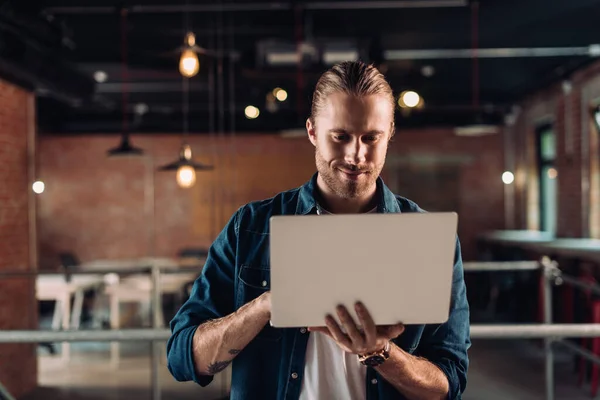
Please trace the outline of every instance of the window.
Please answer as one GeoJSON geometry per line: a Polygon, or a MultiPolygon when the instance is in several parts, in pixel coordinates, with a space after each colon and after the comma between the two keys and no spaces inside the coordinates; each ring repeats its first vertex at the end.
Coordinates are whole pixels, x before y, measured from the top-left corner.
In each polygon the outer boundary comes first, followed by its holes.
{"type": "Polygon", "coordinates": [[[554,234],[556,233],[557,208],[557,186],[556,179],[558,175],[556,167],[556,136],[552,125],[542,125],[537,130],[538,167],[539,189],[540,230],[554,234]]]}

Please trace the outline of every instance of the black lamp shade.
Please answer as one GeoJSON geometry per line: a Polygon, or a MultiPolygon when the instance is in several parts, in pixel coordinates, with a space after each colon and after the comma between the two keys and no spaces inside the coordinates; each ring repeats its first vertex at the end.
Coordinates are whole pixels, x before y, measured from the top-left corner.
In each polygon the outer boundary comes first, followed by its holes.
{"type": "Polygon", "coordinates": [[[132,146],[129,140],[129,135],[123,135],[121,139],[121,143],[117,147],[110,149],[107,153],[109,157],[139,156],[144,154],[142,149],[132,146]]]}
{"type": "Polygon", "coordinates": [[[213,166],[206,165],[199,163],[194,162],[192,159],[192,152],[191,148],[188,144],[184,143],[180,150],[179,159],[176,161],[158,168],[159,171],[170,171],[177,170],[181,167],[186,166],[192,167],[195,171],[203,171],[212,170],[213,166]]]}
{"type": "Polygon", "coordinates": [[[184,159],[180,159],[176,161],[171,163],[170,163],[158,168],[159,171],[173,171],[178,169],[183,166],[189,166],[193,168],[197,171],[206,170],[212,170],[215,168],[212,166],[206,165],[195,162],[190,160],[184,159]]]}

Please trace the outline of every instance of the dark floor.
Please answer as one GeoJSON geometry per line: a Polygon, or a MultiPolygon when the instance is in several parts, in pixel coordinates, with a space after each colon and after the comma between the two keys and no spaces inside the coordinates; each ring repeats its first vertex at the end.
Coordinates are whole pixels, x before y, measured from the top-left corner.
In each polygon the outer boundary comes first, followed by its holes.
{"type": "MultiPolygon", "coordinates": [[[[111,368],[108,360],[108,344],[91,344],[77,343],[72,345],[70,362],[66,364],[58,357],[40,352],[39,365],[39,389],[23,399],[60,400],[97,400],[150,399],[149,346],[140,344],[123,344],[123,357],[118,369],[111,368]]],[[[544,398],[544,359],[541,345],[534,341],[475,340],[470,353],[471,363],[468,386],[464,400],[531,400],[544,398]]],[[[227,392],[226,376],[217,376],[209,387],[202,388],[192,383],[177,383],[170,377],[163,359],[159,376],[162,388],[162,399],[203,400],[221,399],[227,392]]],[[[556,354],[556,400],[590,400],[589,384],[579,388],[577,384],[577,377],[574,372],[572,355],[559,350],[556,354]]]]}

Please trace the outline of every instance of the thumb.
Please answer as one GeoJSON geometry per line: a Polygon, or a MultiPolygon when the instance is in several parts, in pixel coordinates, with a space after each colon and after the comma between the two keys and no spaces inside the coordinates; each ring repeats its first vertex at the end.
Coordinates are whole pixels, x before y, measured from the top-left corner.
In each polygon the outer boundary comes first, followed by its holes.
{"type": "Polygon", "coordinates": [[[392,328],[394,338],[399,336],[405,331],[405,327],[404,324],[400,323],[401,324],[394,325],[392,328]]]}

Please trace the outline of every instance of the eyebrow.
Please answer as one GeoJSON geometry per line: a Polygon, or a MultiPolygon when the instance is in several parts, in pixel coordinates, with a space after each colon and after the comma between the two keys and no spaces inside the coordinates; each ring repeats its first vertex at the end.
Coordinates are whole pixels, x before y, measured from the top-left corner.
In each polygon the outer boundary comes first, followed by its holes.
{"type": "MultiPolygon", "coordinates": [[[[344,134],[348,134],[349,133],[347,130],[340,128],[334,128],[327,131],[330,133],[344,134]]],[[[380,130],[373,130],[366,132],[363,134],[368,135],[382,135],[386,132],[384,132],[380,130]]]]}

